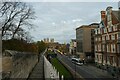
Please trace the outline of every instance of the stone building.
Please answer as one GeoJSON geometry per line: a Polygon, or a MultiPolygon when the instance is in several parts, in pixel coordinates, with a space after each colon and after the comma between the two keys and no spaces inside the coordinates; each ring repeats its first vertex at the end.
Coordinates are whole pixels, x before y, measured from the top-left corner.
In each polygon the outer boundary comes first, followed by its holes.
{"type": "Polygon", "coordinates": [[[94,60],[94,29],[99,25],[96,23],[92,23],[94,24],[87,25],[83,25],[77,28],[76,29],[76,46],[77,44],[76,50],[76,54],[80,55],[81,60],[82,59],[86,59],[88,61],[92,60],[93,58],[94,60]]]}
{"type": "Polygon", "coordinates": [[[60,45],[59,43],[54,41],[54,38],[44,38],[44,41],[50,50],[51,48],[52,50],[57,48],[61,46],[60,45]]]}
{"type": "Polygon", "coordinates": [[[76,53],[76,39],[71,39],[69,50],[69,53],[73,55],[77,54],[76,53]]]}

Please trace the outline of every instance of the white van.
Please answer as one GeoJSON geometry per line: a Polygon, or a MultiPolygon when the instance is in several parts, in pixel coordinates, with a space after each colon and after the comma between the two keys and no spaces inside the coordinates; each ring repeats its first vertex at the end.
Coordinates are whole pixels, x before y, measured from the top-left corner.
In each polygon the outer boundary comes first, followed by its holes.
{"type": "Polygon", "coordinates": [[[78,65],[83,65],[83,61],[78,58],[72,58],[72,62],[78,65]]]}

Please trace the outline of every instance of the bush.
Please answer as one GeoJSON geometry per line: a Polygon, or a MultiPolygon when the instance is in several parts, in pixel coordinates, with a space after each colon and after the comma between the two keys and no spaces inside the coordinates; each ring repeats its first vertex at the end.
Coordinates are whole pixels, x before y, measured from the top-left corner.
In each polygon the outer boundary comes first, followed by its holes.
{"type": "Polygon", "coordinates": [[[27,43],[27,42],[23,40],[12,39],[10,40],[3,40],[2,43],[2,47],[3,51],[6,50],[12,50],[26,52],[37,52],[37,45],[33,43],[27,43]]]}

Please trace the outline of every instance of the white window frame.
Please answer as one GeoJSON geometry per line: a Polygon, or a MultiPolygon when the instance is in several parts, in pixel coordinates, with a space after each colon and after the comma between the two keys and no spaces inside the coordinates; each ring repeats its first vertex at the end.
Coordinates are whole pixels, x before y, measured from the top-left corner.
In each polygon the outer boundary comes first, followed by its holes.
{"type": "Polygon", "coordinates": [[[105,36],[102,36],[102,41],[105,41],[105,36]]]}
{"type": "Polygon", "coordinates": [[[106,40],[110,40],[109,35],[106,35],[106,40]]]}
{"type": "Polygon", "coordinates": [[[113,27],[113,31],[117,31],[117,25],[114,25],[113,27]]]}
{"type": "Polygon", "coordinates": [[[112,34],[111,36],[111,40],[115,40],[115,34],[112,34]]]}
{"type": "Polygon", "coordinates": [[[107,33],[107,29],[105,27],[104,29],[104,33],[107,33]]]}

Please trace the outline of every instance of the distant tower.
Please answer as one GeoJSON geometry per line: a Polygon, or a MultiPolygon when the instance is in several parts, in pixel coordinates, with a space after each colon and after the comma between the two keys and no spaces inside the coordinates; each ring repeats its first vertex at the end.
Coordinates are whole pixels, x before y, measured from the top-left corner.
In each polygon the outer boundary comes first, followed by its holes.
{"type": "Polygon", "coordinates": [[[49,43],[49,38],[47,38],[47,43],[49,43]]]}
{"type": "Polygon", "coordinates": [[[46,43],[46,38],[44,38],[44,42],[46,43]]]}
{"type": "Polygon", "coordinates": [[[54,43],[54,38],[51,38],[50,42],[53,43],[54,43]]]}

